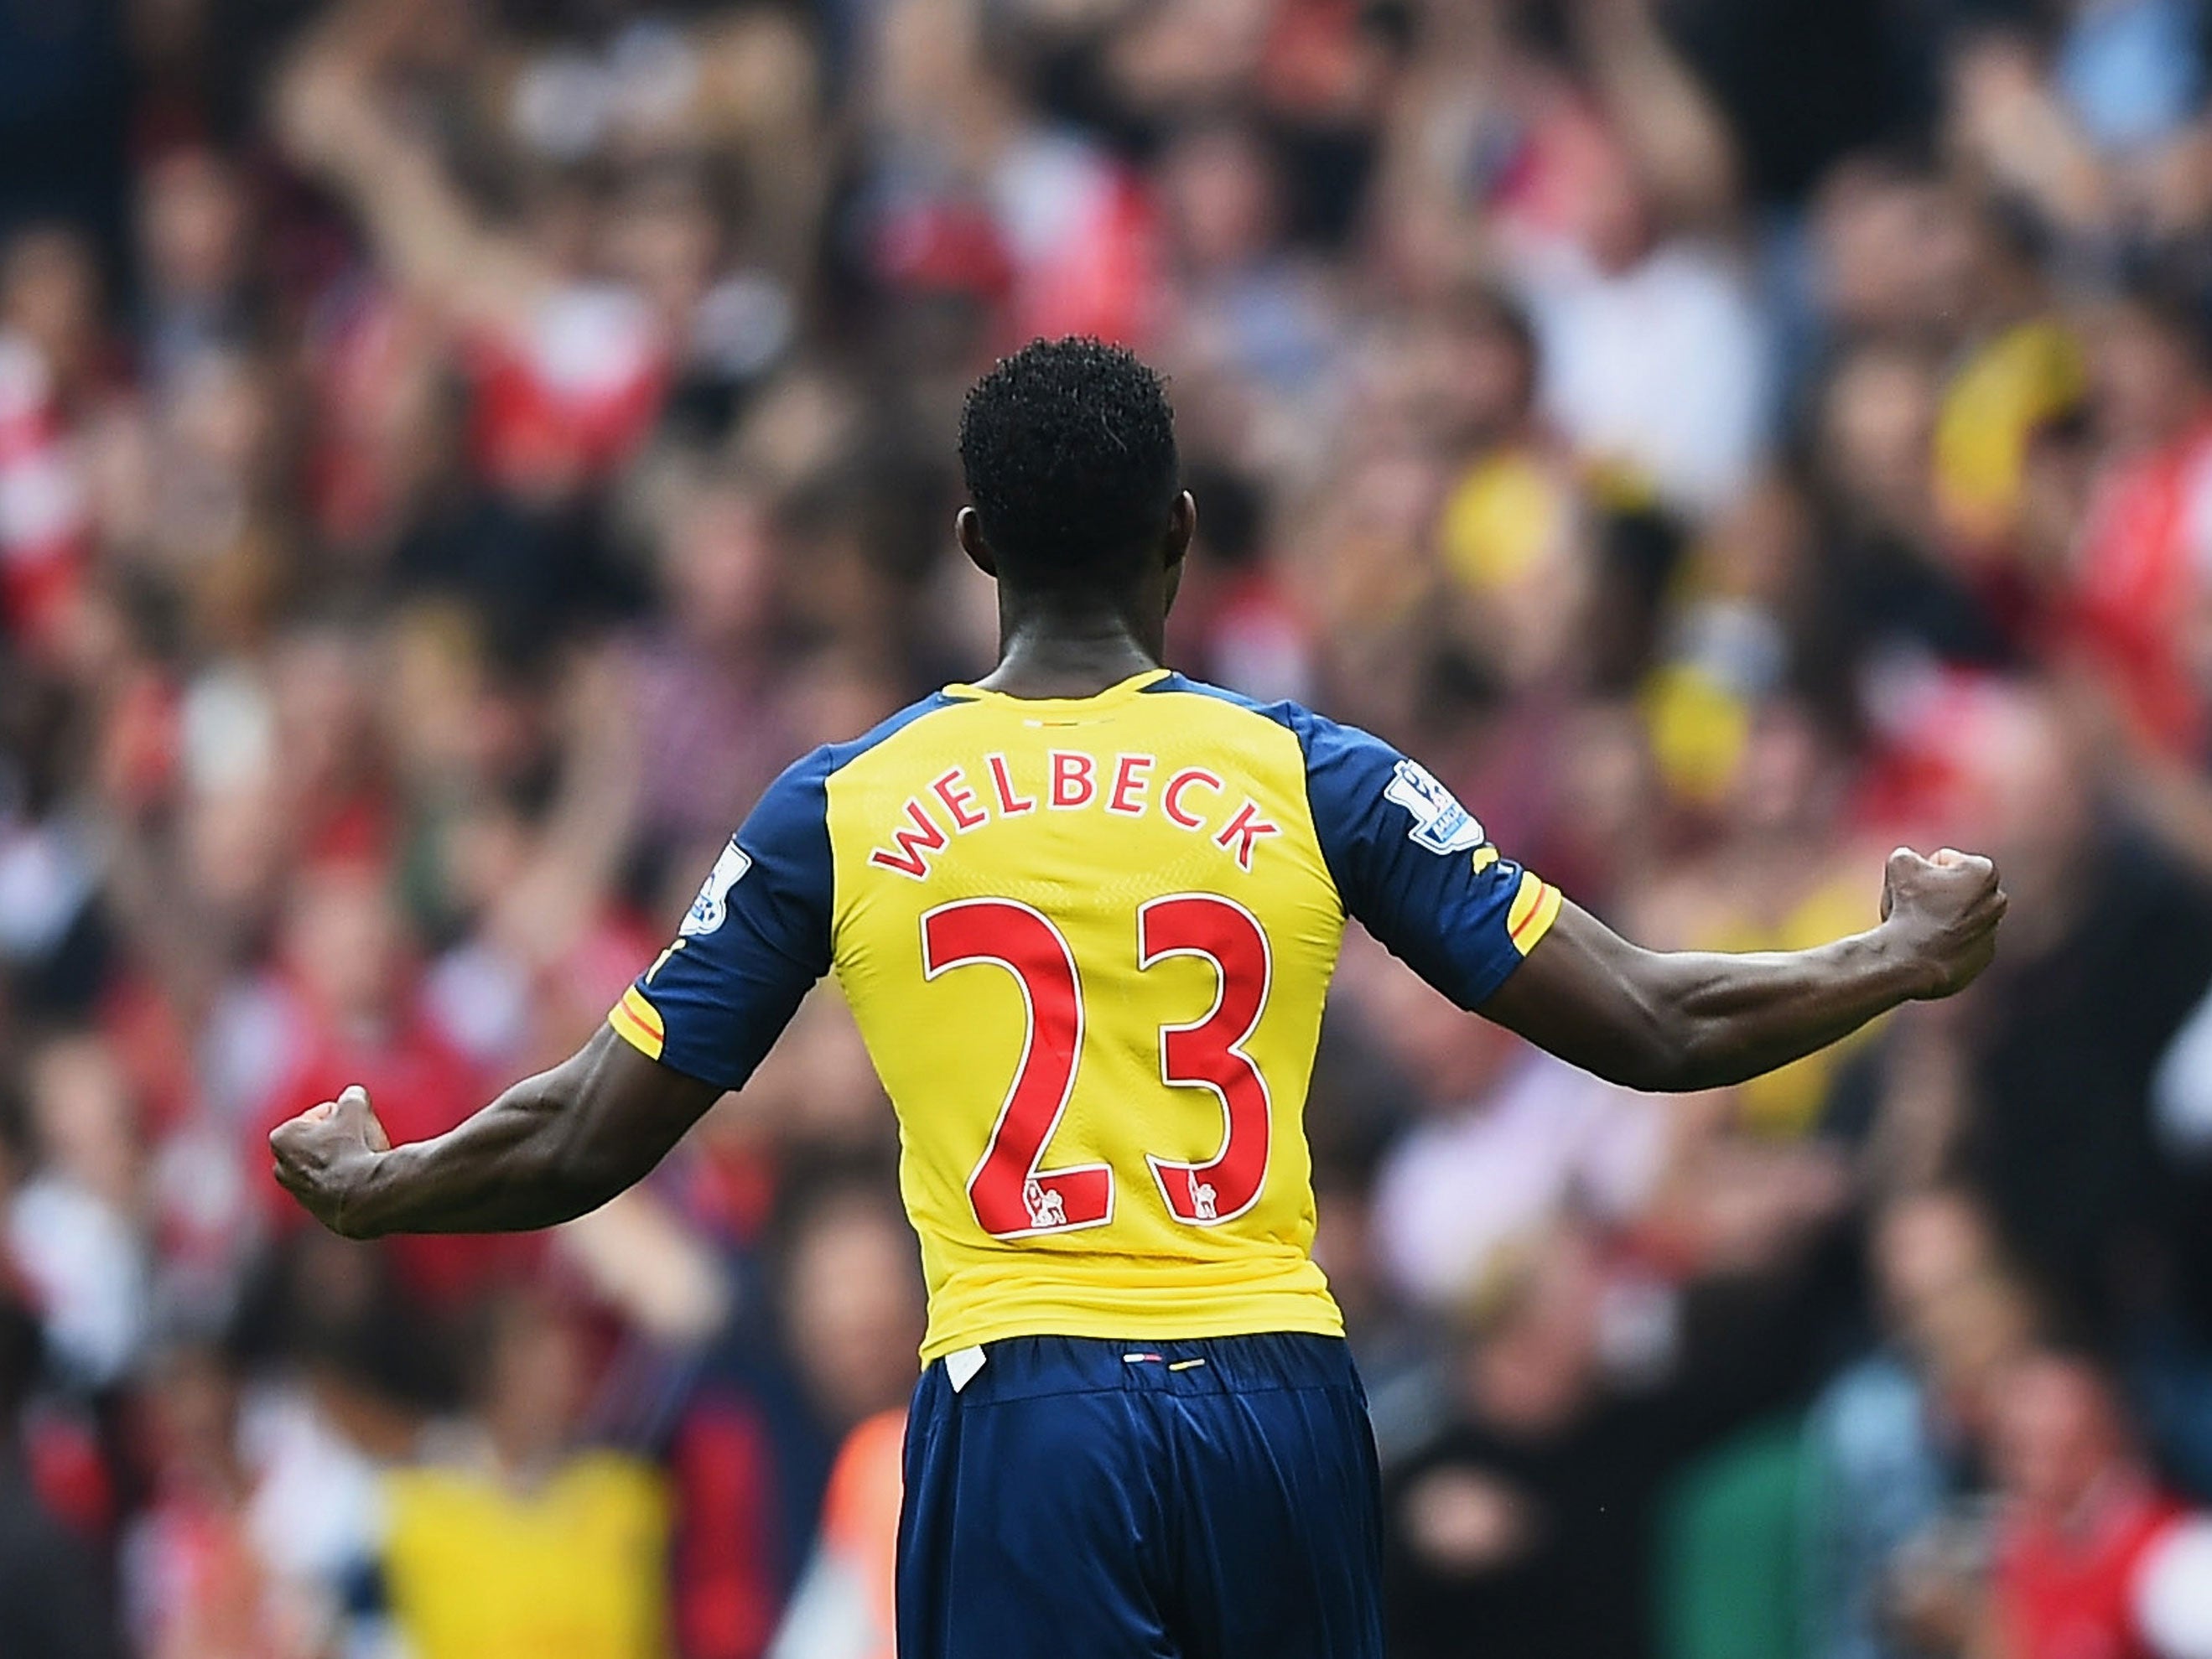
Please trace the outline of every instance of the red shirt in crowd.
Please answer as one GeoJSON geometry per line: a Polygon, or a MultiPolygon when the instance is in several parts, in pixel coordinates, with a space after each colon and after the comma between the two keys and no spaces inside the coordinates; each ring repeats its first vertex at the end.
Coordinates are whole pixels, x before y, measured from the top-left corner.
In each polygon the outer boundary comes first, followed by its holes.
{"type": "Polygon", "coordinates": [[[2004,1651],[2010,1659],[2160,1659],[2139,1628],[2136,1601],[2140,1577],[2152,1555],[2185,1516],[2183,1506],[2147,1483],[2131,1480],[2092,1504],[2087,1519],[2074,1529],[2016,1516],[2000,1527],[1995,1573],[1996,1613],[2004,1651]]]}
{"type": "Polygon", "coordinates": [[[2099,490],[2085,527],[2082,555],[2075,585],[2074,633],[2094,664],[2120,691],[2129,713],[2146,735],[2179,752],[2192,752],[2205,738],[2203,696],[2190,671],[2187,630],[2212,567],[2212,418],[2207,418],[2172,441],[2115,469],[2099,490]]]}

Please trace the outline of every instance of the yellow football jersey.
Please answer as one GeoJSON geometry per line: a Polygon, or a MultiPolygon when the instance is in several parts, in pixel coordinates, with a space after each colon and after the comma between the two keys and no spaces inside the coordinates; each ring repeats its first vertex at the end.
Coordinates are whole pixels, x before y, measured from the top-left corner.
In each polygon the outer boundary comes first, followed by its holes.
{"type": "Polygon", "coordinates": [[[903,1198],[920,1236],[931,1310],[924,1360],[972,1344],[1032,1334],[1170,1340],[1282,1331],[1337,1334],[1342,1321],[1310,1252],[1316,1216],[1302,1118],[1326,993],[1349,915],[1464,1007],[1487,999],[1552,923],[1559,893],[1497,853],[1477,823],[1427,772],[1376,738],[1286,703],[1264,706],[1158,670],[1084,699],[1027,700],[957,684],[905,710],[856,742],[816,750],[773,784],[715,865],[673,943],[610,1015],[616,1030],[652,1058],[710,1083],[740,1087],[816,980],[835,971],[900,1121],[903,1198]]]}
{"type": "Polygon", "coordinates": [[[479,1473],[430,1466],[396,1470],[384,1482],[389,1525],[383,1571],[395,1623],[416,1659],[662,1659],[672,1651],[665,1617],[671,1503],[653,1468],[626,1456],[598,1451],[571,1458],[529,1492],[517,1491],[479,1473]]]}

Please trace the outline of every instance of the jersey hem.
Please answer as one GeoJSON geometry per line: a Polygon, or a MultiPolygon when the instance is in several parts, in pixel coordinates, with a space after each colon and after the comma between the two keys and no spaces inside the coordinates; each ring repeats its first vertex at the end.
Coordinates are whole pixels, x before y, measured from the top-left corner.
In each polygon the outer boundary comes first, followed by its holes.
{"type": "Polygon", "coordinates": [[[933,1333],[919,1352],[922,1368],[960,1349],[1018,1338],[1055,1337],[1132,1341],[1190,1341],[1275,1334],[1342,1337],[1346,1334],[1343,1316],[1332,1298],[1303,1298],[1236,1316],[1192,1315],[1178,1318],[1066,1310],[984,1321],[966,1321],[941,1334],[933,1333]]]}

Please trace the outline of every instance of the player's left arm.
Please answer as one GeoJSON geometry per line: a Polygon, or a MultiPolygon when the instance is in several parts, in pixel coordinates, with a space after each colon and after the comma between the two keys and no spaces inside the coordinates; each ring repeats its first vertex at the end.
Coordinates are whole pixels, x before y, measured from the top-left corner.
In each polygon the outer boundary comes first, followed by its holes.
{"type": "Polygon", "coordinates": [[[1720,1086],[1757,1076],[1835,1042],[1903,1001],[1948,996],[1970,982],[1990,960],[2006,901],[1990,860],[1945,849],[1929,860],[1901,848],[1888,860],[1879,927],[1807,951],[1735,954],[1653,951],[1629,942],[1494,848],[1481,826],[1427,770],[1369,734],[1297,711],[1317,833],[1347,911],[1438,991],[1571,1063],[1629,1087],[1672,1092],[1720,1086]]]}
{"type": "Polygon", "coordinates": [[[1686,1091],[1723,1086],[1755,1077],[1834,1042],[1904,1001],[1943,998],[1965,988],[1991,960],[2007,901],[1991,860],[1946,849],[1928,859],[1900,848],[1887,860],[1880,926],[1808,951],[1736,954],[1652,951],[1632,944],[1571,902],[1563,902],[1549,929],[1478,1010],[1552,1054],[1613,1081],[1650,1091],[1686,1091]]]}
{"type": "Polygon", "coordinates": [[[569,1060],[516,1084],[446,1135],[393,1147],[363,1090],[356,1085],[280,1126],[270,1136],[276,1176],[325,1227],[349,1237],[371,1237],[395,1232],[484,1232],[523,1231],[554,1225],[592,1211],[648,1174],[722,1092],[720,1087],[664,1066],[603,1025],[569,1060]]]}

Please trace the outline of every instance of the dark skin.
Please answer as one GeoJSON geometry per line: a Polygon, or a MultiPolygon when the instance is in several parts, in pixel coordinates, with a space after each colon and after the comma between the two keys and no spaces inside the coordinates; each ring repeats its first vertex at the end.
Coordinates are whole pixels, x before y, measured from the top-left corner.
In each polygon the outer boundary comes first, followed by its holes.
{"type": "MultiPolygon", "coordinates": [[[[2007,901],[1990,860],[1945,849],[1928,859],[1900,847],[1887,860],[1879,927],[1808,951],[1751,954],[1653,951],[1632,944],[1570,902],[1523,963],[1479,1012],[1557,1056],[1619,1084],[1654,1091],[1691,1091],[1744,1081],[1826,1046],[1903,1002],[1954,995],[1988,966],[2007,901]]],[[[270,1137],[277,1178],[324,1224],[342,1235],[520,1231],[553,1225],[591,1211],[644,1177],[720,1096],[716,1088],[659,1065],[602,1026],[568,1061],[513,1086],[453,1131],[428,1141],[392,1147],[363,1090],[356,1086],[279,1127],[270,1137]]],[[[981,685],[1021,698],[1085,697],[1162,665],[1165,627],[1196,521],[1188,492],[1177,496],[1157,554],[1122,590],[1107,595],[1042,592],[1000,580],[1000,662],[981,685]]],[[[971,508],[956,522],[961,547],[981,570],[997,580],[1000,566],[971,508]]]]}

